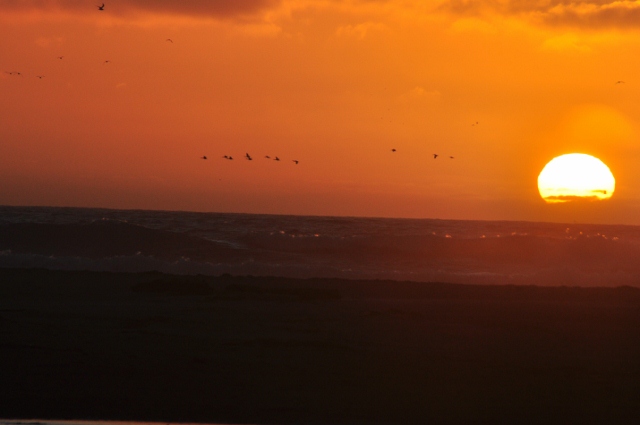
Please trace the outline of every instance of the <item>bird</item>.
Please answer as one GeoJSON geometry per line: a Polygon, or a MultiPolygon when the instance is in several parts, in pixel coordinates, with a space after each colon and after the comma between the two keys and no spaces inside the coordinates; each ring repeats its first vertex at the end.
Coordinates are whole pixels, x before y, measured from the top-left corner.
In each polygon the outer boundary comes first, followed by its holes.
{"type": "Polygon", "coordinates": [[[62,60],[64,56],[58,56],[57,58],[61,60],[62,60]]]}
{"type": "Polygon", "coordinates": [[[104,64],[106,64],[110,63],[110,60],[106,60],[105,59],[104,64]]]}
{"type": "Polygon", "coordinates": [[[98,10],[103,11],[104,11],[105,4],[104,3],[100,6],[96,6],[98,7],[98,10]]]}
{"type": "Polygon", "coordinates": [[[268,155],[265,156],[266,159],[270,159],[271,157],[268,155]]]}
{"type": "Polygon", "coordinates": [[[276,156],[274,159],[276,161],[280,161],[279,157],[276,156]]]}
{"type": "Polygon", "coordinates": [[[396,150],[397,149],[393,148],[392,147],[391,152],[396,152],[396,150]]]}
{"type": "Polygon", "coordinates": [[[245,158],[248,160],[252,160],[252,157],[247,153],[246,152],[245,158]]]}
{"type": "Polygon", "coordinates": [[[449,156],[450,159],[454,159],[454,156],[449,156]]]}
{"type": "Polygon", "coordinates": [[[44,75],[37,75],[36,77],[40,79],[44,78],[44,75]]]}
{"type": "Polygon", "coordinates": [[[173,43],[173,40],[169,38],[167,38],[166,41],[169,42],[173,43]]]}
{"type": "Polygon", "coordinates": [[[292,160],[292,163],[293,161],[296,165],[300,162],[297,160],[292,160]]]}
{"type": "Polygon", "coordinates": [[[615,83],[616,84],[624,84],[625,82],[621,80],[620,80],[615,83]]]}
{"type": "Polygon", "coordinates": [[[205,155],[201,157],[201,159],[206,160],[207,160],[207,156],[205,155]]]}
{"type": "Polygon", "coordinates": [[[438,156],[438,154],[433,154],[433,159],[436,159],[438,156]]]}
{"type": "Polygon", "coordinates": [[[224,159],[233,160],[232,156],[224,155],[223,157],[224,159]]]}
{"type": "Polygon", "coordinates": [[[476,122],[471,125],[474,126],[475,126],[479,124],[480,123],[476,121],[476,122]]]}

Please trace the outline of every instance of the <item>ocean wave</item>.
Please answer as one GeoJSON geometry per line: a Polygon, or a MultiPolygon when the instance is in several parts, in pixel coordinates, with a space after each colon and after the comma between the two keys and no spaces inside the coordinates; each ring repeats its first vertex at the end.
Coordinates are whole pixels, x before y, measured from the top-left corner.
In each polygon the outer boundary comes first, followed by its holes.
{"type": "Polygon", "coordinates": [[[222,273],[264,275],[302,278],[333,277],[356,279],[382,279],[492,284],[500,283],[551,285],[627,285],[640,286],[640,233],[637,227],[579,225],[570,227],[562,224],[457,221],[297,217],[137,211],[89,210],[44,209],[11,210],[0,227],[0,267],[15,267],[139,272],[158,271],[169,273],[218,275],[222,273]]]}
{"type": "Polygon", "coordinates": [[[79,256],[94,259],[118,256],[130,256],[138,254],[148,255],[163,259],[171,259],[183,257],[217,259],[221,261],[227,261],[239,256],[235,250],[221,244],[181,233],[149,228],[123,221],[113,220],[98,220],[87,223],[71,224],[15,223],[0,225],[0,250],[10,249],[13,253],[25,253],[63,257],[79,256]]]}

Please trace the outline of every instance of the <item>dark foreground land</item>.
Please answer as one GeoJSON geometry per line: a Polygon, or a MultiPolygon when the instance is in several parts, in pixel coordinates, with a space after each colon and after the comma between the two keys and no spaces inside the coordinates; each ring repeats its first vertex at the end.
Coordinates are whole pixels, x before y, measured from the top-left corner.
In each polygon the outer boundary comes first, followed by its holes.
{"type": "Polygon", "coordinates": [[[92,419],[291,424],[430,424],[517,423],[605,424],[640,423],[640,288],[554,288],[499,286],[494,287],[378,281],[306,280],[242,277],[179,277],[152,273],[126,274],[0,269],[0,418],[92,419]]]}

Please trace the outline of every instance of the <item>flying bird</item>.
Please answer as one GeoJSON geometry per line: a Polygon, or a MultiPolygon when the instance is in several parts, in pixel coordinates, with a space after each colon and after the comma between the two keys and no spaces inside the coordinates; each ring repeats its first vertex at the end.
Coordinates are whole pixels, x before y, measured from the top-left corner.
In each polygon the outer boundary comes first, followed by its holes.
{"type": "Polygon", "coordinates": [[[205,155],[201,157],[201,159],[206,160],[207,160],[207,156],[205,155]]]}
{"type": "Polygon", "coordinates": [[[247,153],[246,152],[245,158],[248,160],[252,160],[252,157],[247,153]]]}
{"type": "Polygon", "coordinates": [[[616,84],[625,84],[625,81],[620,80],[615,83],[616,84]]]}
{"type": "Polygon", "coordinates": [[[449,156],[450,159],[454,159],[454,156],[449,156]]]}
{"type": "Polygon", "coordinates": [[[44,75],[37,75],[36,77],[40,79],[44,78],[44,75]]]}
{"type": "Polygon", "coordinates": [[[224,155],[223,157],[224,159],[233,160],[232,156],[224,155]]]}
{"type": "Polygon", "coordinates": [[[266,159],[270,159],[271,157],[268,155],[265,156],[266,159]]]}
{"type": "Polygon", "coordinates": [[[61,60],[62,60],[64,56],[58,56],[57,58],[61,60]]]}
{"type": "Polygon", "coordinates": [[[106,60],[105,59],[104,64],[106,64],[110,63],[110,60],[106,60]]]}
{"type": "Polygon", "coordinates": [[[438,154],[433,154],[433,159],[436,159],[438,156],[438,154]]]}
{"type": "Polygon", "coordinates": [[[280,161],[279,157],[276,156],[274,159],[276,161],[280,161]]]}
{"type": "Polygon", "coordinates": [[[392,151],[390,152],[396,152],[396,149],[394,148],[390,150],[392,151]]]}
{"type": "Polygon", "coordinates": [[[104,11],[105,4],[104,3],[100,6],[96,6],[98,7],[98,10],[103,11],[104,11]]]}
{"type": "Polygon", "coordinates": [[[296,165],[300,162],[297,160],[292,160],[292,163],[293,161],[296,165]]]}
{"type": "Polygon", "coordinates": [[[169,42],[173,43],[173,40],[169,38],[167,38],[166,41],[169,42]]]}

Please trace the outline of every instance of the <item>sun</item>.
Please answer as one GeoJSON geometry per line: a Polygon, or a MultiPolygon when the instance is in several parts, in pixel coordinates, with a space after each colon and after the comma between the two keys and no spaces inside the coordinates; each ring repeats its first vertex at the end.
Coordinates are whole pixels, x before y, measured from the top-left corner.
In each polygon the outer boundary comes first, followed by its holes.
{"type": "Polygon", "coordinates": [[[543,168],[538,177],[538,188],[541,196],[547,203],[558,203],[576,201],[595,201],[609,199],[615,190],[615,178],[607,166],[599,159],[590,155],[578,153],[572,153],[559,156],[553,159],[543,168]]]}

